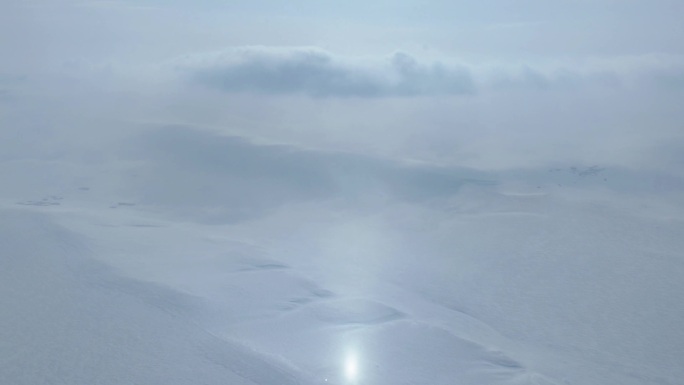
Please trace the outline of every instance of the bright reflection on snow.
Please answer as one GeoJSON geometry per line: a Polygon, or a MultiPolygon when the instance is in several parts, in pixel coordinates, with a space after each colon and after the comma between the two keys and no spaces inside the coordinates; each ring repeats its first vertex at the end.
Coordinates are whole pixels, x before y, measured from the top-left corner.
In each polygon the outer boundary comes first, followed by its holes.
{"type": "Polygon", "coordinates": [[[358,356],[352,351],[347,353],[344,364],[344,373],[346,378],[348,382],[353,383],[357,381],[358,375],[358,356]]]}

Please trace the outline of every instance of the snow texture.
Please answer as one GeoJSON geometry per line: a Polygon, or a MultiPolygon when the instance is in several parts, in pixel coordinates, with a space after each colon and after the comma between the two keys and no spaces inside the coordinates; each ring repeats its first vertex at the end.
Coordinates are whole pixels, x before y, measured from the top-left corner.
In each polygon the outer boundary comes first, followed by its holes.
{"type": "Polygon", "coordinates": [[[34,177],[43,172],[39,162],[4,161],[0,176],[15,182],[0,198],[0,383],[20,385],[51,384],[315,384],[606,385],[676,385],[684,376],[683,294],[684,290],[684,224],[679,195],[635,187],[642,173],[593,167],[562,170],[514,170],[497,173],[410,165],[349,154],[325,153],[286,147],[263,146],[185,129],[159,130],[131,141],[138,149],[127,153],[133,165],[61,165],[48,161],[43,167],[59,169],[62,179],[47,181],[34,177]],[[142,151],[153,137],[154,150],[142,151]],[[234,156],[249,164],[236,166],[234,156]]]}

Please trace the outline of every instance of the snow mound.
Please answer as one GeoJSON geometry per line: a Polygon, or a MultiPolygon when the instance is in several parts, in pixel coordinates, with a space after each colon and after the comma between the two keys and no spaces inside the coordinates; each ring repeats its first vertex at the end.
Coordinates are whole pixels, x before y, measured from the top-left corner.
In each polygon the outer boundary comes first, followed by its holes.
{"type": "Polygon", "coordinates": [[[262,356],[238,344],[216,338],[187,320],[182,314],[189,305],[183,296],[158,286],[133,281],[117,276],[110,270],[87,258],[86,240],[55,225],[46,216],[24,211],[1,211],[0,216],[0,243],[3,251],[0,260],[0,304],[0,383],[22,385],[49,383],[82,384],[269,384],[300,384],[303,380],[285,364],[262,356]]]}

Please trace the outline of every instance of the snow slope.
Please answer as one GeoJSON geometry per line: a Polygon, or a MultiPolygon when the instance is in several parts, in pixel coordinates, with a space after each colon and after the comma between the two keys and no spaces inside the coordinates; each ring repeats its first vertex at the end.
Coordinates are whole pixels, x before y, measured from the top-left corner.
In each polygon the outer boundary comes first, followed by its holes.
{"type": "Polygon", "coordinates": [[[0,195],[0,382],[10,384],[377,384],[590,384],[676,384],[684,377],[683,305],[677,296],[684,291],[684,224],[678,192],[636,188],[648,175],[625,171],[582,176],[570,171],[525,170],[495,173],[412,165],[349,154],[326,153],[279,146],[264,146],[194,130],[173,128],[151,132],[131,140],[105,164],[16,160],[3,162],[2,176],[16,182],[0,195]],[[39,178],[45,169],[61,172],[53,181],[39,178]]]}
{"type": "Polygon", "coordinates": [[[190,311],[191,302],[179,294],[152,284],[139,283],[116,275],[107,268],[89,258],[82,236],[70,233],[52,222],[48,216],[25,211],[3,210],[0,226],[0,242],[3,246],[0,275],[2,317],[0,325],[0,382],[10,384],[163,384],[184,383],[213,384],[302,383],[291,369],[233,342],[215,337],[193,323],[184,314],[190,311]]]}

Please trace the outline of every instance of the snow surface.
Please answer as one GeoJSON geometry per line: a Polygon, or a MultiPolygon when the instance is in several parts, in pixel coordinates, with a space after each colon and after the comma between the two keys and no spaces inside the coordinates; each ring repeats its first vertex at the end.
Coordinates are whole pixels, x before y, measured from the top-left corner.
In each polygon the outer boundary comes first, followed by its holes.
{"type": "Polygon", "coordinates": [[[349,154],[333,154],[276,146],[263,146],[193,130],[174,128],[149,132],[126,143],[127,150],[100,162],[13,159],[2,162],[0,178],[13,181],[0,193],[0,384],[473,384],[571,384],[594,385],[679,384],[684,376],[684,300],[684,225],[680,190],[655,189],[648,173],[620,170],[581,175],[568,169],[495,172],[415,166],[349,154]]]}

